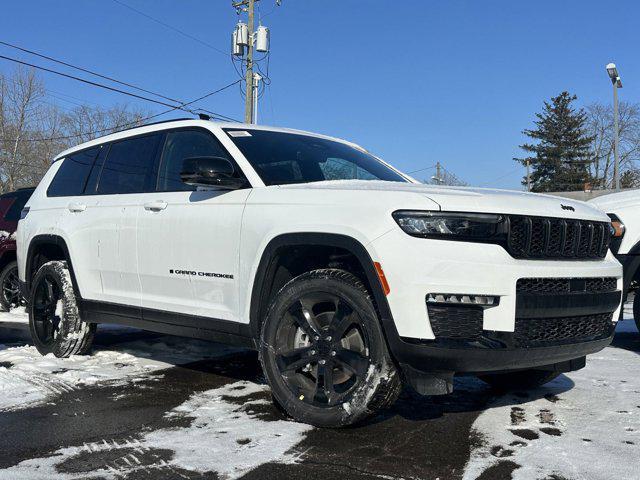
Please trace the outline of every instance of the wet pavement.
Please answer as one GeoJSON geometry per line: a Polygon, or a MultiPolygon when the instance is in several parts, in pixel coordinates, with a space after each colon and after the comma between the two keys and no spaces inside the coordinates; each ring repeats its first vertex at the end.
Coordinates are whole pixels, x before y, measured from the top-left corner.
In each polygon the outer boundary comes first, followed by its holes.
{"type": "MultiPolygon", "coordinates": [[[[405,390],[394,407],[361,426],[338,430],[307,428],[287,450],[286,461],[276,454],[270,461],[268,437],[249,434],[224,447],[240,458],[252,448],[265,449],[260,461],[249,469],[240,460],[236,472],[204,471],[201,466],[191,469],[174,460],[179,449],[157,447],[158,442],[149,442],[147,437],[161,431],[170,444],[172,434],[176,431],[176,442],[183,441],[185,429],[195,432],[191,414],[177,415],[194,396],[208,392],[227,391],[216,398],[227,405],[227,411],[240,422],[249,417],[254,432],[275,425],[275,438],[299,426],[284,417],[272,404],[254,352],[237,351],[151,371],[146,375],[114,382],[109,381],[83,387],[52,390],[45,401],[33,406],[0,412],[0,478],[46,478],[53,470],[61,478],[93,478],[172,479],[176,478],[313,479],[462,479],[473,449],[485,441],[472,427],[479,415],[498,398],[496,393],[474,378],[456,378],[456,391],[450,396],[424,398],[405,390]],[[244,395],[229,394],[249,386],[250,393],[244,395]]],[[[152,343],[166,337],[139,331],[122,329],[98,332],[95,351],[116,350],[134,340],[152,343]]],[[[485,480],[510,478],[519,465],[505,457],[484,470],[478,478],[485,480]]],[[[25,344],[24,327],[13,325],[11,329],[0,327],[0,349],[25,344]]],[[[640,335],[628,333],[618,336],[616,347],[640,352],[640,335]]],[[[529,394],[521,393],[518,401],[528,401],[529,394]]],[[[0,365],[11,373],[11,361],[0,365]]],[[[211,448],[215,450],[217,437],[211,437],[211,448]]],[[[571,388],[571,381],[567,379],[565,388],[571,388]]]]}

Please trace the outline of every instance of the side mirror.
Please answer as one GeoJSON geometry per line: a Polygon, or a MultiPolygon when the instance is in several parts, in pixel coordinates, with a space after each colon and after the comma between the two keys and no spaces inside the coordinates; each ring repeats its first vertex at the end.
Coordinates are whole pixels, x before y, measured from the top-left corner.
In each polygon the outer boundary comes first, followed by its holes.
{"type": "Polygon", "coordinates": [[[233,165],[228,159],[220,157],[192,157],[184,159],[180,175],[181,179],[184,183],[192,186],[215,187],[232,190],[246,186],[246,182],[244,179],[233,177],[235,170],[233,165]]]}

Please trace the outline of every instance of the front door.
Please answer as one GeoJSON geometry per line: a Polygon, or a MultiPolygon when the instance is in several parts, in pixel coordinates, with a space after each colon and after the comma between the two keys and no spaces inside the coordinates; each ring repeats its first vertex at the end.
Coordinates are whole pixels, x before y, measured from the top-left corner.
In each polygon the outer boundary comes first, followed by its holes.
{"type": "MultiPolygon", "coordinates": [[[[205,129],[191,128],[167,132],[160,162],[156,192],[147,196],[146,201],[138,206],[137,229],[138,269],[140,282],[142,308],[224,320],[238,321],[238,296],[237,279],[242,216],[246,200],[251,192],[250,188],[232,191],[220,190],[197,191],[180,180],[180,172],[184,158],[210,156],[232,159],[214,135],[205,129]]],[[[168,323],[181,322],[177,316],[168,323]]],[[[207,325],[196,324],[202,329],[207,325]]]]}

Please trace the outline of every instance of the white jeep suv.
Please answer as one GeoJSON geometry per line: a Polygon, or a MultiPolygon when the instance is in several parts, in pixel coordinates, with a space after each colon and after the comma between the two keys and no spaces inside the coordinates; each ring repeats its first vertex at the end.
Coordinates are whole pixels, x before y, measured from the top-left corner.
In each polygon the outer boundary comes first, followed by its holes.
{"type": "Polygon", "coordinates": [[[588,202],[610,215],[614,233],[611,243],[611,250],[622,265],[624,274],[623,299],[625,303],[629,293],[633,293],[633,315],[638,329],[640,332],[640,294],[639,290],[640,274],[640,189],[613,193],[594,198],[588,202]]]}
{"type": "Polygon", "coordinates": [[[299,131],[199,120],[180,120],[134,128],[86,143],[59,154],[24,209],[17,236],[20,279],[28,298],[32,338],[40,353],[61,356],[88,353],[96,323],[117,323],[170,334],[207,339],[257,349],[275,401],[295,419],[319,426],[342,426],[358,421],[395,401],[403,381],[422,394],[451,393],[454,373],[473,373],[495,387],[530,388],[585,365],[585,357],[610,343],[621,303],[622,269],[609,250],[610,224],[607,215],[584,203],[525,193],[421,185],[353,143],[299,131]]]}

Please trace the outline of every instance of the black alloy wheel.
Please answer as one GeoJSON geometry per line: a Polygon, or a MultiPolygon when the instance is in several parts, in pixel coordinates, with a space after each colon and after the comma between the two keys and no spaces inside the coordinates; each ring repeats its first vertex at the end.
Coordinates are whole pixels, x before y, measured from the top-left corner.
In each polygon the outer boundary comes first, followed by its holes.
{"type": "Polygon", "coordinates": [[[279,371],[289,387],[301,400],[317,407],[333,406],[341,403],[344,399],[358,384],[363,382],[370,363],[367,335],[360,326],[362,322],[358,314],[346,299],[328,292],[318,292],[313,294],[306,295],[292,302],[278,331],[276,347],[276,360],[279,371]]]}
{"type": "Polygon", "coordinates": [[[398,371],[388,351],[377,312],[367,289],[360,279],[349,272],[338,269],[319,269],[304,273],[292,279],[274,297],[262,326],[259,349],[261,362],[275,402],[278,407],[296,420],[316,426],[334,428],[358,423],[393,403],[401,390],[401,382],[398,371]]]}
{"type": "Polygon", "coordinates": [[[17,264],[15,261],[9,263],[2,271],[0,274],[0,304],[5,311],[9,311],[12,309],[25,305],[24,299],[21,293],[17,264]]]}
{"type": "Polygon", "coordinates": [[[39,268],[32,281],[28,305],[30,331],[33,343],[42,356],[52,353],[57,357],[64,358],[74,355],[89,354],[96,328],[95,324],[82,321],[75,292],[73,279],[66,262],[57,260],[46,263],[39,268]]]}
{"type": "Polygon", "coordinates": [[[40,278],[38,283],[34,286],[32,310],[34,329],[38,342],[45,346],[50,347],[55,343],[59,334],[63,312],[62,311],[62,290],[60,285],[58,279],[51,274],[47,273],[40,278]]]}

